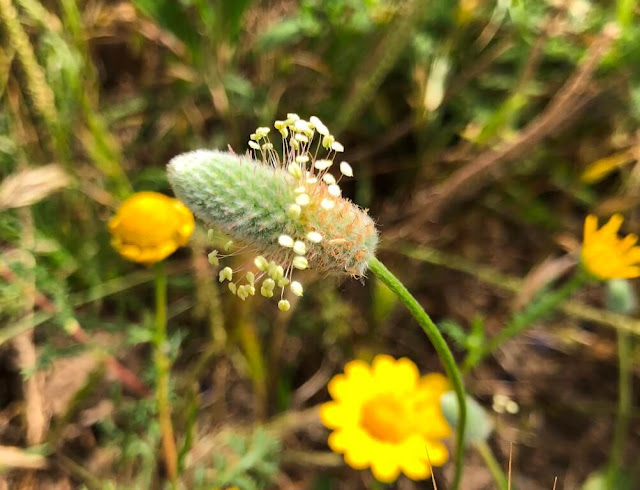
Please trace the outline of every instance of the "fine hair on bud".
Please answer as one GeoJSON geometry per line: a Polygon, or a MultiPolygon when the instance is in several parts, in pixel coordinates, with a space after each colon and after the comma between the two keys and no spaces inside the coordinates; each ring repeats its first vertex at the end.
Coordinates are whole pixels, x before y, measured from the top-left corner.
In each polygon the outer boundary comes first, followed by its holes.
{"type": "MultiPolygon", "coordinates": [[[[256,253],[255,263],[257,268],[250,276],[256,280],[271,278],[266,287],[259,288],[267,298],[271,296],[274,282],[283,289],[292,283],[292,271],[310,268],[322,273],[343,274],[359,277],[365,274],[368,262],[375,254],[378,238],[377,228],[367,212],[342,196],[339,179],[353,176],[353,169],[346,161],[333,166],[335,156],[344,150],[317,117],[307,121],[289,113],[286,120],[278,121],[274,125],[282,139],[282,154],[276,153],[268,135],[271,128],[261,127],[250,137],[249,146],[254,153],[245,155],[213,150],[198,150],[175,156],[168,165],[168,177],[176,195],[202,220],[240,244],[252,247],[256,253]]],[[[293,281],[295,293],[301,292],[300,283],[293,281]]],[[[214,251],[210,257],[225,258],[214,251]]]]}

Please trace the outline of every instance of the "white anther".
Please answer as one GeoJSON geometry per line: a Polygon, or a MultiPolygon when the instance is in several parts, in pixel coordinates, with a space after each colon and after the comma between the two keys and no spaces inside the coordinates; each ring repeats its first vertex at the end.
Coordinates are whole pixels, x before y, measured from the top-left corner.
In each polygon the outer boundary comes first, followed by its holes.
{"type": "Polygon", "coordinates": [[[305,243],[299,240],[296,240],[293,246],[293,250],[296,254],[301,255],[302,255],[306,254],[307,248],[305,243]]]}
{"type": "Polygon", "coordinates": [[[303,296],[303,288],[301,284],[297,281],[292,281],[290,286],[291,292],[297,296],[303,296]]]}
{"type": "Polygon", "coordinates": [[[294,126],[295,130],[306,133],[307,133],[312,130],[311,129],[308,122],[306,120],[300,119],[294,122],[294,126]]]}
{"type": "Polygon", "coordinates": [[[349,177],[353,177],[353,170],[351,166],[346,161],[342,161],[340,164],[340,170],[342,174],[349,177]]]}
{"type": "Polygon", "coordinates": [[[297,219],[300,217],[302,209],[298,204],[290,204],[287,209],[287,216],[292,219],[297,219]]]}
{"type": "Polygon", "coordinates": [[[344,150],[344,149],[343,145],[336,141],[331,144],[331,149],[337,152],[343,152],[344,150]]]}
{"type": "Polygon", "coordinates": [[[336,180],[334,176],[330,173],[327,173],[323,175],[322,179],[327,185],[336,184],[336,180]]]}
{"type": "Polygon", "coordinates": [[[325,210],[329,210],[334,208],[335,206],[335,202],[334,200],[325,198],[326,199],[322,199],[321,203],[321,207],[325,210]]]}
{"type": "Polygon", "coordinates": [[[308,261],[305,257],[301,256],[295,256],[292,262],[293,267],[299,270],[304,270],[308,268],[309,266],[308,261]]]}
{"type": "Polygon", "coordinates": [[[321,171],[326,169],[330,167],[333,163],[333,161],[331,160],[324,159],[320,159],[315,161],[314,166],[317,169],[321,171]]]}
{"type": "Polygon", "coordinates": [[[280,235],[278,239],[278,241],[279,245],[286,248],[290,248],[294,246],[294,242],[293,238],[287,235],[280,235]]]}
{"type": "Polygon", "coordinates": [[[257,256],[254,260],[254,264],[258,270],[263,272],[267,270],[268,266],[269,265],[267,260],[262,256],[257,256]]]}
{"type": "Polygon", "coordinates": [[[290,308],[290,302],[287,300],[281,300],[278,302],[278,306],[279,310],[284,311],[288,311],[290,308]]]}
{"type": "Polygon", "coordinates": [[[299,195],[296,198],[296,203],[302,207],[307,206],[310,202],[310,198],[308,194],[304,193],[299,195]]]}
{"type": "Polygon", "coordinates": [[[312,231],[306,234],[306,236],[309,241],[313,243],[319,243],[321,242],[323,238],[321,234],[317,232],[313,231],[312,231]]]}
{"type": "Polygon", "coordinates": [[[332,135],[328,134],[328,135],[323,136],[322,142],[322,146],[327,149],[332,145],[335,140],[335,139],[332,135]]]}
{"type": "Polygon", "coordinates": [[[231,281],[232,279],[233,274],[233,270],[229,267],[224,267],[219,273],[219,282],[223,283],[225,279],[231,281]]]}
{"type": "Polygon", "coordinates": [[[315,127],[318,133],[324,136],[328,135],[329,133],[327,126],[323,124],[321,120],[317,117],[313,115],[310,119],[310,121],[315,127]]]}
{"type": "Polygon", "coordinates": [[[338,184],[332,184],[328,186],[328,191],[331,196],[335,197],[339,197],[341,194],[341,190],[338,184]]]}
{"type": "Polygon", "coordinates": [[[302,169],[299,164],[295,163],[292,163],[288,165],[287,169],[288,173],[295,177],[299,179],[302,175],[302,169]]]}

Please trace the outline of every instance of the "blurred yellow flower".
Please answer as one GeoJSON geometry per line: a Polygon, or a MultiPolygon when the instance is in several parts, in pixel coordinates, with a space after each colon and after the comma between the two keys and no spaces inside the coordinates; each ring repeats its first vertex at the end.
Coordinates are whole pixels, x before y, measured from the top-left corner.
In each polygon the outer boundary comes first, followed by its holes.
{"type": "Polygon", "coordinates": [[[111,244],[126,259],[134,262],[150,265],[158,262],[169,256],[179,247],[187,244],[194,229],[194,218],[190,210],[183,204],[177,200],[156,192],[138,192],[123,202],[116,214],[109,222],[109,230],[112,236],[111,244]]]}
{"type": "Polygon", "coordinates": [[[324,425],[333,430],[328,442],[333,451],[344,455],[345,462],[354,469],[364,469],[369,467],[377,480],[387,483],[393,482],[402,473],[414,480],[426,479],[431,473],[429,461],[435,466],[442,466],[448,458],[448,450],[440,439],[448,436],[451,431],[440,410],[439,399],[442,394],[450,389],[447,379],[442,375],[434,373],[420,379],[417,366],[409,359],[403,358],[396,360],[387,355],[377,355],[371,366],[362,361],[354,360],[345,365],[344,374],[338,374],[329,382],[328,389],[334,401],[323,404],[320,410],[321,419],[324,425]]]}
{"type": "Polygon", "coordinates": [[[601,280],[632,278],[640,276],[640,247],[635,246],[638,236],[631,234],[622,238],[618,238],[618,231],[623,221],[623,217],[616,213],[602,228],[598,229],[598,218],[592,214],[586,217],[584,225],[584,236],[582,250],[582,263],[589,273],[601,280]]]}

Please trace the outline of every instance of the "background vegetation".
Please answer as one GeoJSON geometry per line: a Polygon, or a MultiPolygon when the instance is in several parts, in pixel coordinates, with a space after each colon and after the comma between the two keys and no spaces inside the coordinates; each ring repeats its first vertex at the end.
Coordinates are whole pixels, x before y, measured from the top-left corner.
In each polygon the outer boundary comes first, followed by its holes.
{"type": "MultiPolygon", "coordinates": [[[[573,265],[562,254],[579,250],[584,215],[625,213],[627,232],[639,232],[640,25],[636,0],[216,0],[52,1],[0,0],[0,468],[0,488],[161,488],[164,477],[154,399],[147,395],[155,377],[150,351],[153,316],[153,272],[122,260],[110,246],[106,223],[124,197],[137,190],[169,192],[164,165],[179,152],[202,147],[244,151],[249,132],[291,112],[319,116],[346,147],[345,157],[358,173],[347,193],[377,219],[383,240],[380,251],[457,346],[458,355],[499,331],[507,320],[573,265]]],[[[169,319],[172,401],[182,481],[188,489],[236,484],[244,488],[371,488],[371,475],[345,468],[340,457],[329,452],[315,406],[327,400],[326,383],[350,358],[370,359],[378,351],[411,358],[425,371],[440,370],[435,352],[408,315],[377,281],[315,281],[287,315],[258,298],[242,303],[218,289],[215,272],[207,262],[206,230],[198,229],[190,246],[169,259],[169,319]]],[[[640,334],[640,320],[604,311],[602,286],[592,286],[579,292],[555,314],[499,349],[467,375],[467,388],[496,418],[490,444],[504,468],[513,443],[512,476],[516,488],[557,488],[578,488],[609,460],[618,393],[615,330],[640,334]]],[[[632,478],[639,466],[640,432],[638,408],[632,408],[626,446],[620,457],[632,478]]],[[[491,488],[491,479],[478,454],[470,450],[462,489],[491,488]]],[[[430,488],[431,483],[402,479],[397,488],[430,488]]],[[[453,469],[448,466],[434,475],[443,489],[453,469]]]]}

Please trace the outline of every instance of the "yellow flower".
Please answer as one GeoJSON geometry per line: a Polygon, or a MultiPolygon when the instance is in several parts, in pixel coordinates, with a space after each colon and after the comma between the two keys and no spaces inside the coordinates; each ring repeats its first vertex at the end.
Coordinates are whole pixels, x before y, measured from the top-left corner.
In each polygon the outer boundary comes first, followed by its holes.
{"type": "Polygon", "coordinates": [[[355,360],[347,363],[343,374],[336,375],[327,386],[334,401],[323,404],[320,413],[322,423],[333,431],[328,440],[330,448],[335,452],[343,454],[346,463],[354,469],[364,469],[369,467],[377,480],[387,483],[393,482],[401,472],[413,480],[426,479],[431,473],[429,461],[435,466],[442,466],[448,458],[448,450],[440,439],[448,436],[451,430],[440,411],[439,398],[445,392],[450,390],[447,379],[441,374],[430,374],[420,379],[418,369],[413,362],[405,358],[396,360],[387,355],[377,355],[370,366],[363,361],[355,360]]]}
{"type": "Polygon", "coordinates": [[[598,229],[598,220],[596,216],[590,215],[585,219],[584,228],[584,237],[582,251],[582,262],[587,271],[595,277],[601,280],[632,278],[640,276],[640,247],[635,246],[638,236],[631,234],[619,239],[617,233],[623,221],[623,217],[616,213],[602,228],[598,229]]]}
{"type": "Polygon", "coordinates": [[[109,227],[112,237],[111,243],[124,258],[131,261],[149,265],[159,262],[170,255],[179,247],[187,244],[194,228],[194,217],[188,208],[179,201],[156,192],[138,192],[123,202],[116,214],[109,222],[109,227]]]}

